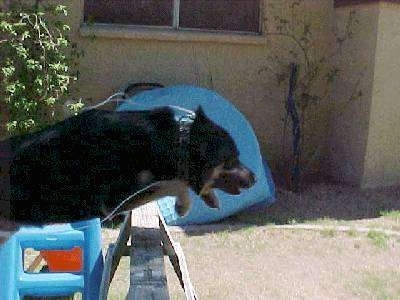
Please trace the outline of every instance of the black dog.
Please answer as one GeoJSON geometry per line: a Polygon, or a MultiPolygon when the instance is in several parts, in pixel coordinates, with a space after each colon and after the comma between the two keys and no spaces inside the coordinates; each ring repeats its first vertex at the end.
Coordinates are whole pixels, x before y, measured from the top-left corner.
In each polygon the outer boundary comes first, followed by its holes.
{"type": "Polygon", "coordinates": [[[100,110],[89,110],[65,120],[37,133],[12,138],[7,141],[11,147],[13,155],[11,159],[9,173],[11,186],[10,203],[10,218],[13,222],[25,224],[42,224],[56,222],[69,222],[96,217],[104,217],[119,205],[126,197],[151,184],[149,188],[118,208],[118,212],[128,210],[165,195],[178,195],[176,208],[178,213],[183,216],[190,208],[190,201],[187,195],[187,187],[192,188],[210,207],[218,207],[218,202],[212,191],[213,188],[219,188],[231,194],[239,194],[241,188],[248,188],[254,184],[254,178],[251,172],[241,165],[238,158],[239,154],[234,142],[227,132],[207,118],[201,108],[196,111],[196,115],[192,123],[184,125],[175,120],[173,112],[169,107],[138,112],[120,112],[100,110]]]}

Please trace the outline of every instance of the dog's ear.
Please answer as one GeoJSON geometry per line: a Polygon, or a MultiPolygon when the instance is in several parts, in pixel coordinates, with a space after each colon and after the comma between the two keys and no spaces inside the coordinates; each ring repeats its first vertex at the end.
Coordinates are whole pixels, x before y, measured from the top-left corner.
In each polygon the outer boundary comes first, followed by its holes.
{"type": "Polygon", "coordinates": [[[214,124],[211,120],[206,114],[203,109],[202,106],[200,106],[195,110],[196,115],[193,126],[192,127],[201,132],[208,133],[214,130],[215,125],[214,124]]]}
{"type": "Polygon", "coordinates": [[[208,118],[205,113],[202,107],[203,106],[199,106],[196,111],[196,118],[197,116],[200,120],[203,119],[208,119],[208,118]]]}

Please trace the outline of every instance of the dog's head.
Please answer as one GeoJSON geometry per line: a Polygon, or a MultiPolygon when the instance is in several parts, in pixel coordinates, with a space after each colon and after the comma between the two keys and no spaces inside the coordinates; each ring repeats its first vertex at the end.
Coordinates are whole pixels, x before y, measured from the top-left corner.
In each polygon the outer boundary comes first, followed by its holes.
{"type": "Polygon", "coordinates": [[[219,207],[218,200],[213,191],[214,187],[220,189],[227,193],[235,195],[239,194],[241,189],[250,187],[256,182],[253,174],[250,170],[243,166],[239,160],[239,152],[231,136],[223,129],[208,118],[201,107],[196,112],[196,117],[190,129],[189,162],[189,183],[192,188],[205,202],[209,206],[215,208],[219,207]]]}

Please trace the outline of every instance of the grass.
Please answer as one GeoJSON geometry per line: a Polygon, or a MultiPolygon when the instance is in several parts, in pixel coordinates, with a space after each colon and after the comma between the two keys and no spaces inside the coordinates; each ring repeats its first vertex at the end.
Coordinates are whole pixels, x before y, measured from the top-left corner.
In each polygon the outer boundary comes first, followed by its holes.
{"type": "MultiPolygon", "coordinates": [[[[189,272],[197,293],[201,299],[277,299],[320,298],[324,294],[326,299],[338,297],[344,299],[400,299],[400,271],[398,267],[400,263],[400,238],[379,233],[380,228],[400,231],[400,213],[397,196],[385,193],[376,197],[347,193],[345,188],[339,192],[330,190],[322,195],[316,190],[317,197],[313,197],[313,191],[299,199],[297,195],[281,196],[279,207],[244,212],[224,220],[226,230],[186,235],[176,232],[176,238],[183,247],[188,264],[189,272]],[[328,226],[326,230],[313,231],[272,228],[272,225],[302,224],[300,223],[328,226]],[[349,230],[344,233],[336,231],[334,226],[349,225],[349,230]],[[369,233],[357,232],[358,227],[371,229],[369,233]],[[380,205],[384,202],[390,204],[380,205]]],[[[112,285],[110,299],[124,299],[129,281],[129,261],[123,261],[112,285]]],[[[184,295],[170,264],[166,261],[169,290],[172,299],[184,299],[184,295]]]]}
{"type": "MultiPolygon", "coordinates": [[[[355,223],[359,223],[360,220],[347,220],[325,216],[316,218],[305,218],[291,214],[290,212],[277,215],[270,215],[266,212],[244,212],[226,219],[225,223],[230,224],[248,224],[260,226],[271,225],[280,225],[308,224],[323,225],[350,226],[355,223]]],[[[366,219],[362,220],[366,223],[371,224],[371,226],[377,226],[386,227],[389,229],[397,225],[400,230],[400,211],[396,210],[390,211],[381,211],[377,213],[380,219],[376,218],[366,219]],[[382,222],[382,220],[388,222],[382,222]]]]}
{"type": "Polygon", "coordinates": [[[255,226],[250,226],[246,227],[242,229],[241,228],[241,232],[243,232],[243,234],[249,238],[254,232],[255,232],[256,228],[255,226]]]}
{"type": "Polygon", "coordinates": [[[398,210],[391,210],[389,211],[385,210],[380,212],[380,216],[384,218],[388,219],[395,222],[391,227],[392,230],[400,230],[400,211],[398,210]]]}
{"type": "MultiPolygon", "coordinates": [[[[332,229],[319,231],[281,230],[272,229],[268,226],[257,226],[251,225],[237,230],[230,229],[197,235],[176,234],[185,252],[192,281],[199,296],[204,299],[234,299],[233,295],[247,299],[254,299],[261,295],[265,299],[269,298],[284,299],[300,297],[309,298],[328,291],[330,296],[334,296],[336,292],[349,298],[370,299],[399,299],[400,283],[400,276],[395,267],[398,260],[394,259],[395,264],[389,265],[389,258],[394,253],[387,251],[375,251],[375,247],[384,248],[388,247],[388,236],[372,230],[369,234],[359,234],[354,230],[341,234],[332,229]],[[296,294],[301,286],[301,294],[296,294]]],[[[109,299],[124,299],[129,281],[129,263],[125,260],[122,265],[123,273],[116,274],[109,299]]],[[[183,293],[170,266],[168,281],[171,299],[184,299],[183,293]]],[[[170,263],[166,260],[166,267],[170,263]]]]}
{"type": "Polygon", "coordinates": [[[332,238],[336,236],[336,233],[334,229],[326,229],[321,231],[321,235],[326,238],[332,238]]]}
{"type": "Polygon", "coordinates": [[[230,231],[228,230],[224,230],[222,231],[216,232],[215,235],[218,240],[223,243],[224,243],[228,240],[230,231]]]}
{"type": "Polygon", "coordinates": [[[396,210],[392,210],[388,211],[389,210],[382,210],[384,211],[380,211],[380,216],[385,217],[393,218],[397,220],[400,220],[400,211],[396,210]]]}
{"type": "Polygon", "coordinates": [[[386,234],[372,230],[368,232],[367,237],[371,240],[374,245],[380,248],[385,249],[389,246],[388,245],[389,238],[386,234]]]}
{"type": "Polygon", "coordinates": [[[304,223],[307,224],[326,225],[346,225],[347,223],[346,221],[342,220],[340,220],[328,217],[322,217],[324,218],[319,218],[311,220],[305,220],[304,223]]]}
{"type": "Polygon", "coordinates": [[[387,271],[385,272],[367,272],[361,275],[359,280],[354,285],[352,289],[355,294],[363,298],[372,299],[380,299],[384,300],[395,299],[400,299],[400,273],[392,271],[387,271]]]}
{"type": "Polygon", "coordinates": [[[347,236],[352,237],[356,237],[358,234],[356,230],[355,229],[351,229],[347,231],[346,232],[347,236]]]}
{"type": "MultiPolygon", "coordinates": [[[[350,220],[338,219],[330,217],[310,218],[294,217],[290,212],[277,215],[269,215],[266,211],[258,212],[245,212],[229,218],[223,223],[230,224],[246,224],[252,226],[292,225],[303,224],[311,225],[332,226],[364,227],[373,230],[377,228],[396,231],[400,231],[400,210],[381,210],[376,212],[376,217],[350,220]]],[[[345,233],[349,236],[357,236],[356,230],[351,229],[345,233]]],[[[327,234],[323,233],[324,236],[332,236],[331,232],[327,234]]],[[[370,239],[375,239],[374,232],[370,239]]]]}
{"type": "Polygon", "coordinates": [[[400,211],[398,210],[382,210],[384,211],[380,211],[379,215],[381,216],[381,219],[383,219],[386,221],[387,225],[391,230],[400,231],[400,211]]]}
{"type": "Polygon", "coordinates": [[[262,226],[265,225],[277,225],[288,224],[293,218],[292,216],[288,215],[282,215],[277,217],[273,216],[271,216],[263,212],[245,212],[230,217],[226,219],[226,222],[234,224],[241,223],[256,225],[262,226]]]}
{"type": "Polygon", "coordinates": [[[261,226],[272,225],[294,225],[303,223],[305,224],[328,225],[346,225],[350,223],[348,221],[336,219],[328,217],[324,217],[313,219],[307,219],[296,217],[289,213],[276,216],[271,216],[264,212],[261,213],[257,212],[245,212],[229,218],[227,220],[228,223],[241,223],[261,226]]]}

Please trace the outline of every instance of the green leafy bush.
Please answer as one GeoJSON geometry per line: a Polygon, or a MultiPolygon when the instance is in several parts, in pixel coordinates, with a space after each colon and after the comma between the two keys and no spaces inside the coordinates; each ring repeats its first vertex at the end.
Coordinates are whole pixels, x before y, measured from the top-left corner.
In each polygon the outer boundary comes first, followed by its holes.
{"type": "MultiPolygon", "coordinates": [[[[73,62],[73,55],[67,35],[70,28],[63,20],[68,13],[67,7],[60,5],[54,7],[37,5],[30,6],[18,4],[0,13],[0,101],[4,101],[8,116],[6,123],[7,131],[11,133],[23,133],[39,129],[58,119],[57,109],[61,106],[62,97],[67,94],[70,85],[75,79],[71,74],[71,66],[73,62]]],[[[4,110],[1,114],[4,123],[6,113],[4,110]]]]}

